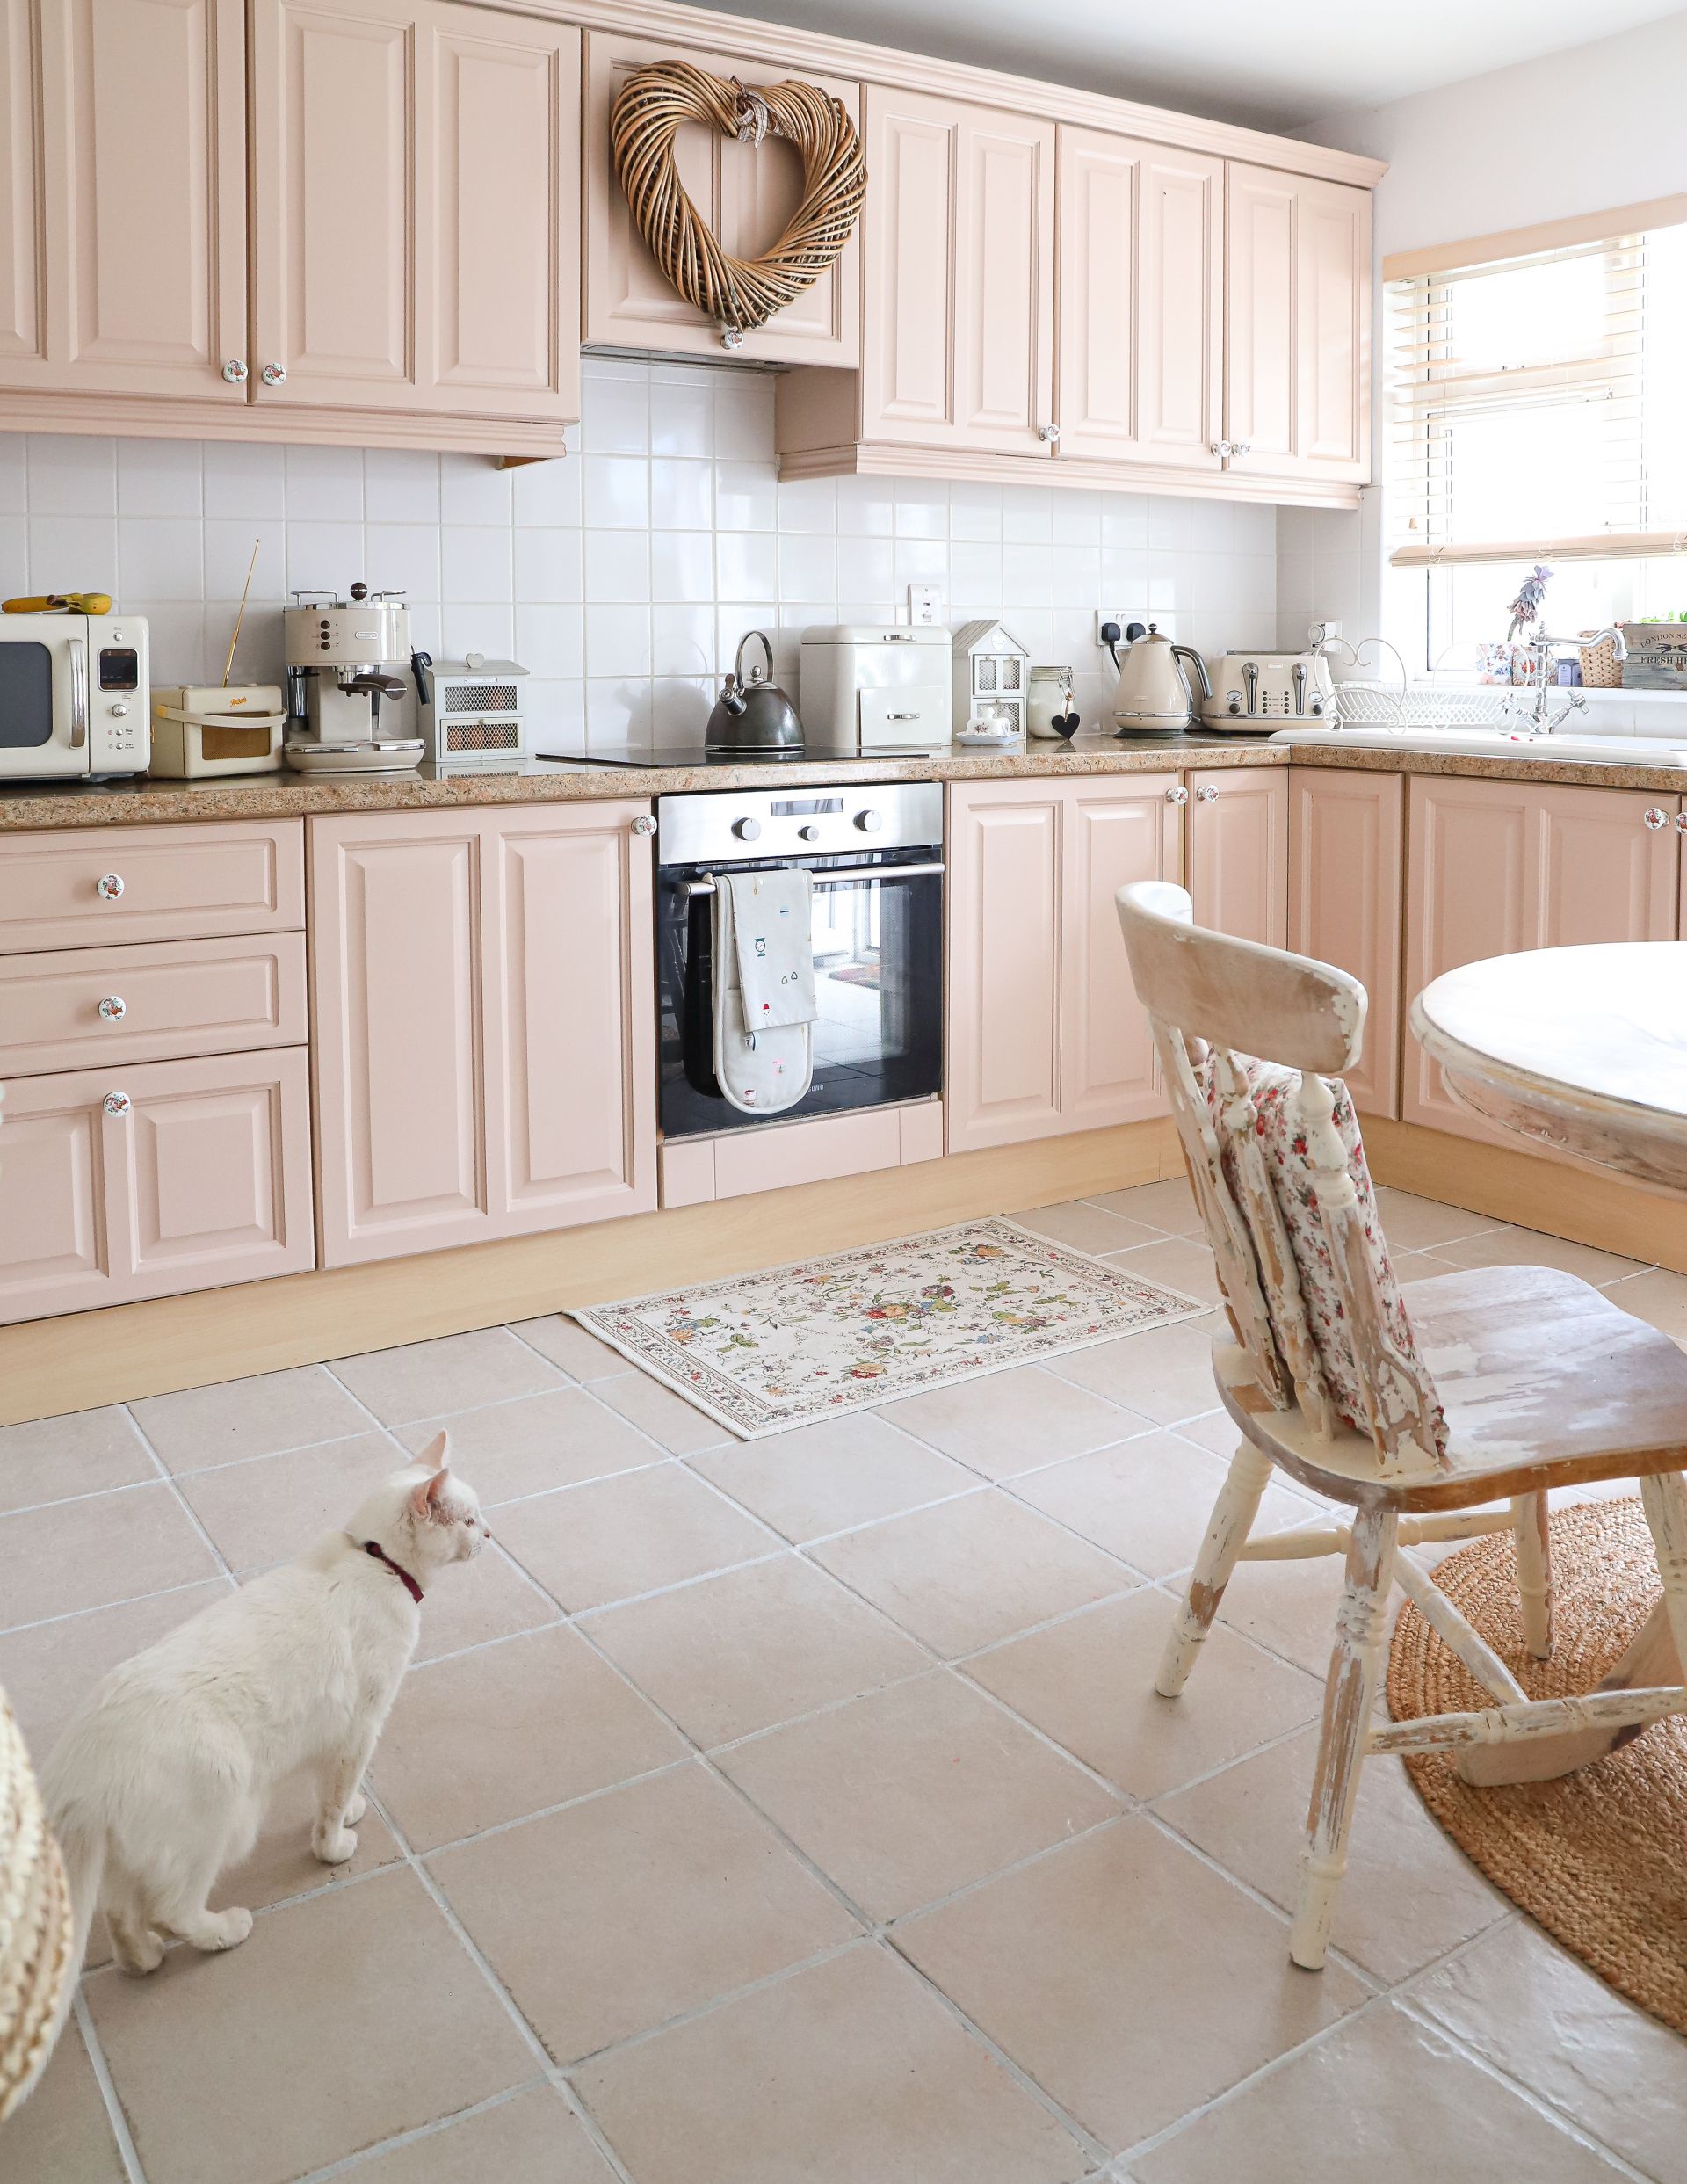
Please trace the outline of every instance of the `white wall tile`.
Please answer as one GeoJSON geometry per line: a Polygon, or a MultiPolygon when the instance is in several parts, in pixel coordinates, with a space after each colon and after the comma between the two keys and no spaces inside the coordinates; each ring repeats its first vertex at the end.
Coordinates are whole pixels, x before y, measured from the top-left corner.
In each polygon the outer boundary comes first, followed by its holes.
{"type": "Polygon", "coordinates": [[[778,486],[778,519],[779,530],[818,534],[835,533],[836,526],[836,482],[830,479],[802,479],[780,482],[778,486]]]}
{"type": "Polygon", "coordinates": [[[894,481],[866,475],[849,475],[836,480],[836,527],[840,534],[888,537],[894,530],[894,481]]]}
{"type": "Polygon", "coordinates": [[[513,520],[518,525],[577,525],[581,522],[583,473],[580,455],[571,451],[566,457],[527,464],[517,469],[512,475],[513,520]]]}
{"type": "Polygon", "coordinates": [[[589,454],[645,454],[649,452],[651,405],[648,382],[602,379],[594,382],[582,427],[583,445],[589,454]]]}
{"type": "Polygon", "coordinates": [[[202,523],[188,518],[122,518],[119,520],[118,596],[124,600],[141,599],[150,601],[202,602],[205,596],[202,523]]]}
{"type": "Polygon", "coordinates": [[[372,522],[437,523],[440,514],[440,463],[438,455],[424,450],[380,448],[366,450],[364,487],[366,519],[372,522]]]}
{"type": "Polygon", "coordinates": [[[28,569],[28,519],[21,513],[0,513],[0,596],[9,597],[27,594],[31,589],[28,569]]]}
{"type": "Polygon", "coordinates": [[[778,493],[775,467],[771,463],[719,462],[714,467],[714,520],[719,529],[735,531],[772,531],[778,524],[778,493]]]}
{"type": "Polygon", "coordinates": [[[654,456],[709,458],[714,453],[713,392],[707,378],[701,375],[696,380],[671,381],[653,374],[649,393],[649,449],[654,456]]]}
{"type": "Polygon", "coordinates": [[[514,567],[515,597],[518,603],[576,602],[583,597],[583,535],[577,528],[523,526],[514,533],[514,567]]]}
{"type": "Polygon", "coordinates": [[[946,539],[949,535],[949,497],[946,482],[907,478],[895,482],[894,532],[898,538],[946,539]]]}
{"type": "Polygon", "coordinates": [[[1100,542],[1101,514],[1101,494],[1087,489],[1067,489],[1051,493],[1051,536],[1055,544],[1097,546],[1100,542]]]}
{"type": "Polygon", "coordinates": [[[952,541],[999,541],[1002,535],[1003,490],[999,483],[959,481],[952,483],[949,490],[949,535],[952,541]]]}
{"type": "MultiPolygon", "coordinates": [[[[527,475],[525,468],[517,471],[501,470],[484,457],[446,453],[439,457],[440,516],[446,524],[481,525],[509,525],[512,519],[515,478],[527,475]]],[[[547,463],[530,467],[536,469],[564,467],[547,463]]]]}
{"type": "Polygon", "coordinates": [[[1002,511],[1002,536],[1004,543],[1047,545],[1052,540],[1052,491],[1047,486],[1012,484],[1003,487],[1002,511]]]}
{"type": "Polygon", "coordinates": [[[472,650],[491,657],[519,657],[514,648],[514,608],[496,603],[460,604],[447,601],[443,607],[441,620],[443,653],[435,656],[459,658],[472,650]]]}
{"type": "Polygon", "coordinates": [[[647,529],[649,525],[648,462],[643,459],[614,455],[588,454],[583,458],[583,519],[589,527],[647,529]]]}
{"type": "Polygon", "coordinates": [[[134,602],[122,601],[118,583],[117,522],[113,516],[32,514],[28,519],[29,592],[34,594],[76,590],[103,590],[135,611],[141,611],[134,602]]]}
{"type": "Polygon", "coordinates": [[[708,529],[713,522],[713,466],[703,461],[664,458],[654,459],[650,467],[650,522],[653,526],[667,529],[708,529]]]}
{"type": "Polygon", "coordinates": [[[652,609],[652,667],[655,676],[709,676],[715,671],[716,647],[716,615],[712,604],[668,604],[652,609]]]}
{"type": "Polygon", "coordinates": [[[836,600],[838,586],[836,542],[834,538],[782,533],[778,540],[778,590],[781,599],[803,600],[836,600]]]}
{"type": "Polygon", "coordinates": [[[630,531],[589,531],[584,533],[583,565],[585,598],[589,603],[644,605],[652,597],[648,532],[630,531]]]}
{"type": "Polygon", "coordinates": [[[25,436],[15,433],[0,433],[0,515],[22,515],[27,512],[27,449],[25,436]]]}
{"type": "Polygon", "coordinates": [[[127,516],[159,517],[199,517],[202,512],[202,448],[197,441],[172,439],[119,439],[116,444],[119,513],[127,516]]]}
{"type": "Polygon", "coordinates": [[[286,515],[285,449],[279,445],[214,441],[205,443],[202,452],[204,513],[206,517],[276,521],[286,515]]]}
{"type": "Polygon", "coordinates": [[[716,596],[714,564],[715,541],[709,533],[655,532],[651,534],[651,593],[654,599],[680,602],[712,602],[716,596]]]}
{"type": "Polygon", "coordinates": [[[510,603],[513,591],[512,534],[508,527],[445,523],[439,530],[441,578],[439,596],[445,603],[510,603]]]}
{"type": "Polygon", "coordinates": [[[776,596],[778,587],[777,540],[771,535],[760,533],[720,533],[715,540],[716,599],[725,601],[758,600],[776,596]]]}
{"type": "Polygon", "coordinates": [[[589,605],[585,611],[586,664],[589,675],[648,675],[651,671],[651,610],[648,605],[589,605]]]}
{"type": "Polygon", "coordinates": [[[583,610],[577,605],[518,606],[515,614],[515,657],[535,676],[576,678],[584,675],[583,610]]]}
{"type": "Polygon", "coordinates": [[[207,519],[203,525],[205,596],[216,600],[239,599],[251,570],[250,600],[256,615],[261,620],[266,606],[283,600],[286,592],[285,525],[276,521],[264,526],[253,521],[231,519],[207,519]]]}
{"type": "Polygon", "coordinates": [[[116,454],[114,439],[91,436],[31,434],[28,439],[28,486],[30,512],[54,517],[113,514],[116,510],[116,454]]]}
{"type": "Polygon", "coordinates": [[[319,521],[360,521],[363,516],[363,453],[362,450],[294,444],[285,449],[286,504],[288,519],[319,521]]]}
{"type": "Polygon", "coordinates": [[[335,591],[344,596],[351,582],[370,580],[365,576],[363,528],[361,524],[288,520],[286,528],[287,587],[291,591],[305,588],[335,591]]]}
{"type": "Polygon", "coordinates": [[[690,747],[701,744],[716,693],[712,682],[701,678],[681,678],[658,676],[652,683],[649,718],[651,742],[655,748],[690,747]]]}
{"type": "Polygon", "coordinates": [[[772,447],[774,392],[771,378],[757,374],[729,374],[723,372],[713,374],[713,421],[715,456],[722,460],[762,460],[772,447]]]}
{"type": "Polygon", "coordinates": [[[365,553],[369,581],[375,589],[402,591],[411,600],[438,600],[443,598],[440,527],[435,523],[368,523],[365,528],[365,553]]]}
{"type": "Polygon", "coordinates": [[[887,606],[894,604],[895,592],[893,544],[887,538],[840,536],[836,541],[836,580],[839,597],[859,602],[874,601],[887,606]]]}

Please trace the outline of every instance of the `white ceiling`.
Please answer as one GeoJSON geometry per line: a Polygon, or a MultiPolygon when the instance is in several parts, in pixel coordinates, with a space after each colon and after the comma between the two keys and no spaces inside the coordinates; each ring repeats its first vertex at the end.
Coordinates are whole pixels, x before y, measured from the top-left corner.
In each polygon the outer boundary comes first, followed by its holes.
{"type": "MultiPolygon", "coordinates": [[[[727,0],[732,12],[993,67],[1263,128],[1289,129],[1349,106],[1370,105],[1589,42],[1596,28],[1585,0],[1183,0],[1181,6],[1126,7],[1112,0],[727,0]]],[[[1604,0],[1596,14],[1601,39],[1679,12],[1681,0],[1604,0]]]]}

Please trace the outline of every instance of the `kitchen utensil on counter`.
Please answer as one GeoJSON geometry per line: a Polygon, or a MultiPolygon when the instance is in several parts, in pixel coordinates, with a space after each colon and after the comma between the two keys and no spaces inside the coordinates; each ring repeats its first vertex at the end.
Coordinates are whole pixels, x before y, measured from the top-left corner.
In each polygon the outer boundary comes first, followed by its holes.
{"type": "Polygon", "coordinates": [[[1068,665],[1035,665],[1029,674],[1026,723],[1028,736],[1042,740],[1069,739],[1081,723],[1074,700],[1074,674],[1068,665]]]}
{"type": "Polygon", "coordinates": [[[802,632],[801,691],[809,752],[852,757],[940,751],[949,747],[955,727],[952,635],[945,627],[858,624],[811,626],[802,632]]]}
{"type": "Polygon", "coordinates": [[[1204,701],[1211,698],[1212,687],[1203,657],[1190,647],[1171,642],[1150,622],[1146,635],[1131,643],[1121,662],[1111,714],[1119,736],[1138,732],[1175,732],[1189,727],[1195,701],[1182,663],[1191,665],[1204,701]]]}
{"type": "Polygon", "coordinates": [[[954,742],[962,746],[1011,751],[1021,749],[1022,739],[1019,730],[1008,720],[974,715],[955,734],[954,742]]]}
{"type": "Polygon", "coordinates": [[[414,654],[411,664],[420,704],[420,727],[427,757],[439,773],[482,773],[518,768],[526,755],[527,742],[523,685],[529,671],[513,661],[492,658],[471,650],[460,660],[445,660],[436,666],[426,653],[414,654]]]}
{"type": "Polygon", "coordinates": [[[739,641],[733,672],[728,675],[706,726],[706,750],[754,752],[800,750],[804,747],[803,724],[789,697],[772,679],[773,665],[771,642],[764,632],[751,629],[739,641]],[[744,671],[745,648],[754,641],[762,645],[765,666],[752,666],[747,678],[744,671]]]}
{"type": "Polygon", "coordinates": [[[49,594],[9,599],[0,603],[0,611],[7,614],[68,613],[89,616],[110,615],[112,602],[109,595],[95,592],[69,592],[62,595],[49,594]]]}
{"type": "Polygon", "coordinates": [[[1228,653],[1219,658],[1200,707],[1200,727],[1231,733],[1267,733],[1295,719],[1321,719],[1333,711],[1333,686],[1327,659],[1320,649],[1303,652],[1228,653]]]}
{"type": "Polygon", "coordinates": [[[407,686],[395,669],[409,664],[412,652],[409,614],[399,591],[374,591],[358,581],[343,601],[331,592],[297,591],[283,615],[290,715],[305,725],[284,744],[284,758],[297,771],[383,774],[411,771],[424,755],[423,739],[381,734],[381,705],[402,700],[407,686]]]}

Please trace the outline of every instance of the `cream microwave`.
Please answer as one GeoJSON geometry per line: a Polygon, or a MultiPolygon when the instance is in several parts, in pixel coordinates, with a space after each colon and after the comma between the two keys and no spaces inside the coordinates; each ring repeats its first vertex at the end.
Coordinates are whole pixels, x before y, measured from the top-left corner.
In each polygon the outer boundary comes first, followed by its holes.
{"type": "Polygon", "coordinates": [[[149,761],[148,631],[144,617],[119,614],[0,613],[0,779],[100,778],[143,773],[149,761]]]}

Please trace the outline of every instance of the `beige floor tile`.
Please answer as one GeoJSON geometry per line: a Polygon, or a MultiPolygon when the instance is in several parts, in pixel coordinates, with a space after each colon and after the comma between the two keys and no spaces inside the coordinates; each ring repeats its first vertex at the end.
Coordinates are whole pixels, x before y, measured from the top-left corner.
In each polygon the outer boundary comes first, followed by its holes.
{"type": "MultiPolygon", "coordinates": [[[[1176,1429],[1177,1438],[1191,1440],[1227,1463],[1236,1452],[1242,1439],[1240,1430],[1223,1410],[1210,1410],[1198,1417],[1180,1421],[1176,1429]]],[[[1287,1484],[1279,1474],[1278,1484],[1287,1484]]]]}
{"type": "Polygon", "coordinates": [[[1426,1251],[1395,1251],[1390,1240],[1389,1259],[1398,1281],[1403,1285],[1414,1281],[1431,1278],[1458,1270],[1451,1259],[1426,1251]]]}
{"type": "Polygon", "coordinates": [[[1687,1340],[1687,1277],[1667,1270],[1654,1269],[1621,1282],[1611,1294],[1622,1309],[1654,1325],[1679,1342],[1687,1340]]]}
{"type": "Polygon", "coordinates": [[[675,1455],[685,1455],[732,1440],[728,1430],[669,1388],[643,1372],[637,1371],[595,1384],[595,1393],[662,1447],[675,1455]]]}
{"type": "Polygon", "coordinates": [[[350,1437],[366,1432],[369,1422],[364,1409],[322,1366],[311,1365],[137,1401],[130,1408],[167,1469],[180,1472],[350,1437]]]}
{"type": "Polygon", "coordinates": [[[333,1361],[332,1373],[384,1424],[390,1426],[479,1406],[559,1384],[559,1370],[503,1328],[492,1328],[344,1358],[333,1361]]]}
{"type": "Polygon", "coordinates": [[[799,1542],[892,1515],[976,1485],[976,1475],[903,1432],[880,1410],[841,1416],[746,1443],[733,1442],[691,1459],[692,1467],[793,1542],[799,1542]]]}
{"type": "MultiPolygon", "coordinates": [[[[1227,1464],[1169,1433],[1153,1433],[1015,1480],[1007,1490],[1150,1576],[1159,1578],[1188,1566],[1199,1545],[1227,1472],[1227,1464]]],[[[1255,1530],[1263,1533],[1308,1521],[1314,1513],[1305,1498],[1273,1484],[1263,1498],[1255,1530]]]]}
{"type": "Polygon", "coordinates": [[[279,1785],[250,1855],[220,1876],[209,1898],[216,1907],[240,1904],[254,1911],[398,1861],[402,1854],[389,1829],[372,1807],[357,1826],[358,1846],[352,1858],[343,1866],[329,1868],[319,1861],[310,1850],[310,1836],[317,1804],[315,1782],[302,1773],[279,1785]]]}
{"type": "MultiPolygon", "coordinates": [[[[1321,1683],[1329,1667],[1343,1575],[1343,1556],[1336,1555],[1301,1560],[1242,1564],[1233,1576],[1219,1611],[1220,1622],[1318,1678],[1321,1683]]],[[[1337,1520],[1344,1520],[1345,1512],[1333,1512],[1337,1520]]]]}
{"type": "Polygon", "coordinates": [[[1380,2004],[1256,2084],[1227,2101],[1132,2166],[1139,2184],[1209,2184],[1217,2178],[1247,2179],[1247,2184],[1348,2184],[1358,2176],[1372,2184],[1491,2184],[1501,2177],[1545,2184],[1612,2184],[1618,2171],[1392,2005],[1380,2004]]]}
{"type": "Polygon", "coordinates": [[[1314,1718],[1321,1703],[1321,1687],[1314,1680],[1264,1655],[1219,1625],[1210,1633],[1194,1675],[1182,1697],[1169,1701],[1154,1692],[1153,1682],[1171,1622],[1173,1603],[1163,1591],[1138,1592],[982,1654],[967,1664],[967,1672],[1037,1727],[1132,1796],[1148,1798],[1182,1785],[1314,1718]]]}
{"type": "Polygon", "coordinates": [[[1115,1192],[1097,1194],[1090,1202],[1169,1234],[1198,1235],[1203,1224],[1187,1181],[1182,1176],[1115,1192]]]}
{"type": "Polygon", "coordinates": [[[940,1672],[793,1724],[724,1752],[720,1764],[787,1836],[877,1922],[897,1918],[1099,1823],[1119,1810],[1116,1800],[1014,1719],[953,1675],[940,1672]]]}
{"type": "Polygon", "coordinates": [[[923,1649],[829,1575],[790,1554],[591,1615],[583,1623],[591,1637],[685,1733],[707,1748],[925,1671],[930,1661],[923,1649]]]}
{"type": "Polygon", "coordinates": [[[496,1542],[470,1564],[442,1572],[427,1594],[421,1618],[421,1633],[413,1659],[418,1664],[496,1639],[540,1628],[559,1620],[558,1608],[502,1550],[496,1542]]]}
{"type": "Polygon", "coordinates": [[[1310,1979],[1288,1961],[1288,1926],[1141,1817],[1128,1818],[897,1927],[895,1944],[1075,2119],[1117,2151],[1162,2129],[1358,2006],[1364,1990],[1338,1966],[1310,1979]]]}
{"type": "Polygon", "coordinates": [[[1438,1252],[1445,1244],[1504,1225],[1488,1215],[1387,1186],[1376,1186],[1378,1209],[1391,1252],[1425,1250],[1438,1252]]]}
{"type": "Polygon", "coordinates": [[[1136,1247],[1107,1254],[1107,1263],[1124,1273],[1173,1289],[1212,1305],[1222,1304],[1223,1296],[1211,1251],[1203,1239],[1156,1237],[1136,1247]]]}
{"type": "Polygon", "coordinates": [[[24,2105],[0,2129],[0,2173],[11,2184],[125,2184],[126,2171],[109,2123],[102,2095],[77,2025],[69,2024],[41,2080],[24,2105]]]}
{"type": "Polygon", "coordinates": [[[533,2057],[415,1875],[402,1870],[266,1914],[241,1948],[214,1957],[179,1948],[146,1981],[106,1971],[88,1983],[87,1999],[149,2184],[279,2184],[398,2132],[427,2122],[531,2078],[533,2057]]]}
{"type": "Polygon", "coordinates": [[[511,1324],[511,1331],[577,1381],[586,1382],[635,1369],[629,1360],[567,1317],[559,1313],[511,1324]]]}
{"type": "Polygon", "coordinates": [[[1097,1256],[1158,1241],[1162,1232],[1139,1221],[1129,1220],[1102,1204],[1075,1200],[1010,1215],[1015,1223],[1036,1234],[1082,1252],[1097,1256]]]}
{"type": "MultiPolygon", "coordinates": [[[[1429,1817],[1398,1760],[1378,1757],[1364,1763],[1345,1877],[1337,1901],[1334,1941],[1386,1984],[1394,1984],[1509,1913],[1510,1904],[1480,1875],[1429,1817]]],[[[1156,1808],[1170,1825],[1231,1871],[1291,1912],[1299,1898],[1299,1868],[1317,1742],[1314,1729],[1159,1802],[1156,1808]]]]}
{"type": "Polygon", "coordinates": [[[1427,1977],[1413,1989],[1413,2002],[1463,2039],[1481,2058],[1548,2101],[1660,2184],[1687,2184],[1687,2043],[1620,1996],[1525,1919],[1511,1920],[1427,1977]]]}
{"type": "Polygon", "coordinates": [[[14,1632],[0,1639],[0,1680],[35,1760],[44,1760],[74,1709],[108,1670],[152,1643],[229,1590],[227,1579],[221,1576],[195,1585],[14,1632]]]}
{"type": "Polygon", "coordinates": [[[538,2085],[366,2161],[351,2173],[358,2184],[611,2184],[612,2173],[561,2094],[547,2085],[538,2085]]]}
{"type": "Polygon", "coordinates": [[[424,1850],[635,1777],[684,1757],[687,1748],[671,1729],[572,1629],[558,1626],[409,1672],[387,1724],[371,1771],[373,1785],[415,1848],[424,1850]]]}
{"type": "Polygon", "coordinates": [[[1215,1395],[1210,1345],[1221,1323],[1214,1317],[1205,1316],[1075,1351],[1050,1360],[1048,1369],[1139,1414],[1153,1423],[1166,1425],[1211,1410],[1215,1395]]]}
{"type": "Polygon", "coordinates": [[[170,1488],[161,1481],[0,1518],[0,1626],[10,1628],[183,1585],[218,1572],[218,1564],[170,1488]]]}
{"type": "Polygon", "coordinates": [[[1521,1227],[1493,1229],[1477,1236],[1438,1245],[1436,1255],[1464,1268],[1534,1265],[1562,1270],[1596,1285],[1616,1281],[1647,1270],[1643,1262],[1521,1227]]]}
{"type": "Polygon", "coordinates": [[[844,1907],[735,1795],[697,1764],[445,1852],[431,1865],[449,1901],[556,2061],[568,2064],[848,1941],[862,1929],[844,1907]]]}
{"type": "Polygon", "coordinates": [[[987,1477],[998,1479],[1097,1448],[1147,1428],[1149,1421],[1041,1367],[1028,1364],[900,1399],[877,1412],[987,1477]]]}
{"type": "Polygon", "coordinates": [[[450,1463],[474,1486],[484,1507],[662,1462],[663,1451],[581,1387],[561,1387],[525,1397],[398,1427],[395,1435],[406,1449],[420,1454],[442,1429],[448,1432],[450,1463]]]}
{"type": "Polygon", "coordinates": [[[370,1430],[344,1440],[179,1477],[181,1491],[231,1567],[242,1574],[299,1556],[326,1531],[344,1527],[372,1491],[402,1466],[403,1459],[385,1434],[370,1430]]]}
{"type": "Polygon", "coordinates": [[[1071,2184],[1090,2167],[1082,2149],[887,1950],[866,1945],[588,2065],[577,2080],[584,2100],[638,2184],[1071,2184]]]}
{"type": "Polygon", "coordinates": [[[156,1468],[121,1406],[111,1406],[0,1428],[0,1513],[156,1478],[156,1468]]]}
{"type": "Polygon", "coordinates": [[[950,1658],[1134,1585],[1136,1579],[1109,1557],[992,1487],[972,1495],[822,1542],[811,1550],[814,1558],[938,1652],[950,1658]]]}
{"type": "Polygon", "coordinates": [[[516,1560],[571,1613],[648,1593],[774,1552],[783,1542],[683,1467],[664,1462],[655,1468],[598,1481],[507,1506],[498,1513],[497,1538],[516,1560]]]}

